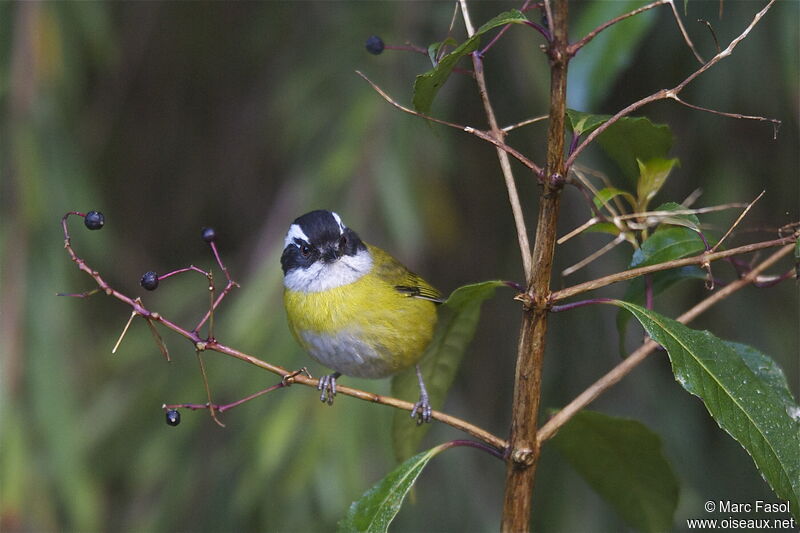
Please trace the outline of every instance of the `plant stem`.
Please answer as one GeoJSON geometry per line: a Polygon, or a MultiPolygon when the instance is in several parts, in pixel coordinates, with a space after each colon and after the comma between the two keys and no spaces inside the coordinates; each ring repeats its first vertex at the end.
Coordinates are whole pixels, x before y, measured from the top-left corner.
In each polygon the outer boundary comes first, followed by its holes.
{"type": "Polygon", "coordinates": [[[549,294],[561,190],[564,182],[564,141],[568,60],[567,0],[555,0],[552,4],[550,23],[553,39],[548,50],[551,67],[551,83],[546,172],[542,181],[537,228],[531,263],[533,267],[528,283],[528,294],[532,295],[532,303],[524,312],[518,347],[511,428],[509,441],[510,451],[507,467],[503,513],[501,529],[506,532],[529,531],[534,476],[540,448],[537,444],[537,419],[539,411],[541,380],[547,324],[549,294]]]}

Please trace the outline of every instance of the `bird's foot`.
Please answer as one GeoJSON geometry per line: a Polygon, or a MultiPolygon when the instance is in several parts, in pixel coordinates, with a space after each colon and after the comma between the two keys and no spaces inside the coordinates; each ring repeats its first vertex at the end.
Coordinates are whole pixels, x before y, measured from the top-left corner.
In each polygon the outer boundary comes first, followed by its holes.
{"type": "Polygon", "coordinates": [[[335,373],[323,376],[319,379],[319,383],[317,388],[321,391],[320,400],[324,403],[331,405],[333,404],[336,393],[336,379],[342,375],[336,371],[335,373]]]}
{"type": "Polygon", "coordinates": [[[422,393],[418,402],[414,404],[414,406],[411,412],[411,417],[416,419],[418,425],[431,422],[432,418],[432,410],[427,393],[422,393]]]}

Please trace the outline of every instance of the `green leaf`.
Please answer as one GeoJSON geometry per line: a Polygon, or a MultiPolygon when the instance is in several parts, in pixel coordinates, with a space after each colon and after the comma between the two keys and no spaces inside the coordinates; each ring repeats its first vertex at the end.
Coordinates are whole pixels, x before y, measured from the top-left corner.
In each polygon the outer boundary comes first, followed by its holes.
{"type": "Polygon", "coordinates": [[[641,211],[645,211],[650,200],[656,195],[667,179],[673,167],[679,163],[678,158],[668,159],[658,157],[652,158],[645,161],[637,157],[636,160],[639,170],[639,176],[637,186],[638,206],[641,211]]]}
{"type": "MultiPolygon", "coordinates": [[[[570,63],[568,83],[570,88],[569,102],[575,107],[594,109],[608,97],[615,84],[626,71],[657,18],[657,13],[653,10],[622,21],[606,29],[580,50],[570,63]]],[[[576,10],[576,19],[570,25],[570,37],[578,40],[597,27],[600,22],[608,20],[642,6],[641,0],[614,0],[616,1],[585,2],[580,4],[580,10],[576,10]]]]}
{"type": "Polygon", "coordinates": [[[455,47],[459,44],[451,37],[448,37],[445,41],[433,43],[428,46],[427,52],[433,66],[436,66],[437,62],[437,55],[441,49],[445,46],[451,46],[455,47]]]}
{"type": "Polygon", "coordinates": [[[386,532],[388,527],[399,511],[403,501],[414,483],[430,459],[448,447],[447,443],[416,455],[406,460],[370,489],[351,505],[346,516],[338,525],[338,532],[386,532]]]}
{"type": "Polygon", "coordinates": [[[610,222],[599,222],[588,227],[584,232],[590,233],[594,232],[601,233],[605,233],[610,234],[616,236],[620,234],[619,228],[610,222]]]}
{"type": "Polygon", "coordinates": [[[629,311],[636,317],[653,340],[662,345],[668,352],[676,380],[689,392],[701,398],[710,414],[720,426],[742,445],[751,456],[762,476],[780,499],[788,501],[795,516],[800,518],[800,434],[800,410],[793,398],[788,398],[782,381],[764,355],[750,353],[742,357],[741,351],[706,331],[693,330],[680,323],[628,302],[616,301],[615,304],[629,311]]]}
{"type": "MultiPolygon", "coordinates": [[[[694,279],[699,280],[706,280],[707,272],[696,266],[686,266],[652,274],[652,290],[654,296],[664,292],[672,286],[682,281],[694,279]]],[[[622,300],[639,305],[645,305],[645,282],[643,276],[630,281],[622,300]]],[[[619,346],[620,354],[624,357],[627,353],[625,346],[625,335],[631,314],[621,309],[617,312],[616,323],[619,339],[619,346]]]]}
{"type": "Polygon", "coordinates": [[[593,201],[596,207],[600,209],[616,196],[623,196],[634,209],[636,208],[636,199],[629,192],[612,187],[608,187],[600,190],[594,197],[593,201]]]}
{"type": "MultiPolygon", "coordinates": [[[[497,287],[505,285],[503,281],[489,281],[480,283],[462,286],[455,290],[438,309],[438,319],[432,340],[422,357],[420,364],[432,407],[439,410],[442,406],[459,368],[467,347],[474,335],[480,313],[482,303],[493,295],[497,287]]],[[[415,453],[429,427],[428,423],[419,427],[406,411],[397,410],[394,414],[392,431],[395,454],[398,460],[403,460],[415,453]]],[[[414,368],[395,376],[392,381],[392,396],[416,401],[419,394],[419,388],[414,368]]]]}
{"type": "Polygon", "coordinates": [[[792,418],[798,418],[797,406],[789,388],[788,382],[782,370],[774,360],[761,352],[750,346],[738,343],[726,341],[726,344],[732,348],[742,359],[749,368],[772,388],[781,399],[783,404],[792,418]]]}
{"type": "Polygon", "coordinates": [[[678,226],[665,226],[659,228],[648,238],[642,244],[634,253],[629,267],[633,268],[657,264],[698,254],[706,249],[704,243],[697,233],[687,228],[678,226]]]}
{"type": "Polygon", "coordinates": [[[417,111],[425,114],[429,113],[434,99],[439,90],[447,80],[459,60],[464,56],[476,50],[479,44],[481,35],[499,26],[514,23],[523,23],[528,20],[519,10],[510,10],[496,16],[476,30],[475,34],[442,58],[434,68],[423,74],[417,76],[414,85],[412,104],[417,111]]]}
{"type": "Polygon", "coordinates": [[[626,522],[641,531],[667,531],[672,529],[673,516],[677,506],[679,491],[678,482],[669,463],[664,456],[659,436],[638,421],[619,418],[591,411],[580,411],[563,426],[552,440],[559,452],[603,499],[607,501],[626,522]]]}
{"type": "Polygon", "coordinates": [[[652,123],[648,118],[640,117],[626,117],[619,120],[598,136],[597,141],[610,158],[615,161],[631,184],[638,183],[639,167],[637,160],[647,161],[656,158],[666,158],[671,147],[673,139],[670,129],[667,125],[652,123]]]}
{"type": "MultiPolygon", "coordinates": [[[[665,216],[663,215],[658,216],[661,223],[683,226],[691,229],[696,232],[700,231],[699,220],[696,215],[687,213],[688,214],[678,214],[665,216]]],[[[653,210],[654,212],[677,211],[684,211],[688,209],[684,206],[674,202],[667,202],[662,204],[653,210]]]]}
{"type": "Polygon", "coordinates": [[[567,116],[572,130],[575,135],[583,135],[589,133],[611,118],[612,115],[597,115],[583,112],[571,109],[567,109],[567,116]]]}

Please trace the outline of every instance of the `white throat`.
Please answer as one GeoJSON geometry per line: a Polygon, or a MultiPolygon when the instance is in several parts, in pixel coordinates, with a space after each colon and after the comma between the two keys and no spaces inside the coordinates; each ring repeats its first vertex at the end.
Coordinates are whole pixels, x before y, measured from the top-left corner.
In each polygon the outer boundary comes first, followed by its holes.
{"type": "Polygon", "coordinates": [[[351,256],[345,255],[332,263],[325,263],[321,261],[317,261],[307,268],[295,268],[286,273],[284,277],[284,285],[287,289],[300,292],[321,292],[353,283],[369,272],[372,268],[373,260],[368,250],[358,250],[357,255],[351,256]]]}

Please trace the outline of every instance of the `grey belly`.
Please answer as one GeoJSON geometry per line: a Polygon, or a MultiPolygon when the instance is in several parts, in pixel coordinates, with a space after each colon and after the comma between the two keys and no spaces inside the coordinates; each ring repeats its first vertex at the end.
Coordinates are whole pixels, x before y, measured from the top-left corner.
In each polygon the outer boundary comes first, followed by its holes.
{"type": "Polygon", "coordinates": [[[389,376],[398,370],[390,354],[384,354],[380,348],[375,348],[364,342],[352,332],[339,332],[335,334],[322,334],[305,331],[300,333],[311,356],[320,363],[336,371],[348,376],[368,378],[381,378],[389,376]]]}

